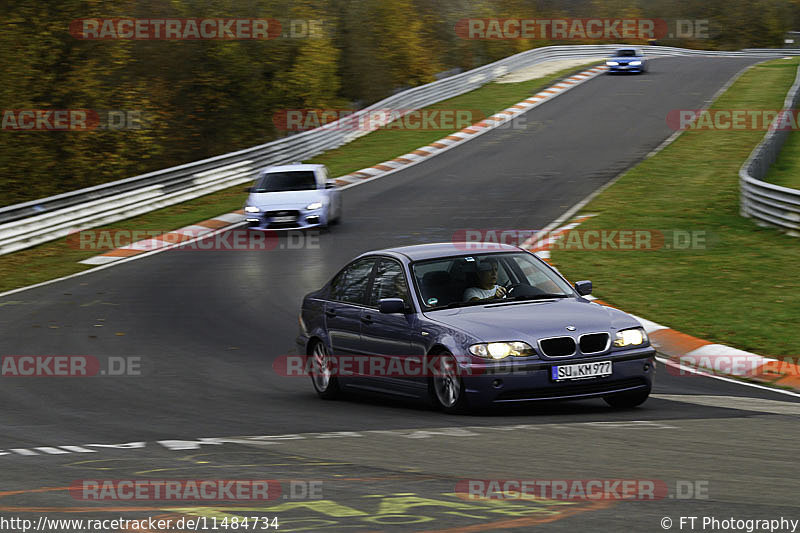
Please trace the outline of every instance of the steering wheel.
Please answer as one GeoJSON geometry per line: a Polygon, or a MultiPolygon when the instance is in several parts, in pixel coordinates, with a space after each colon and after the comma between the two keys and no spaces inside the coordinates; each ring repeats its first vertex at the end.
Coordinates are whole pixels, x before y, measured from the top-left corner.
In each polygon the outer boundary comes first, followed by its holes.
{"type": "Polygon", "coordinates": [[[524,284],[520,283],[515,284],[509,279],[506,283],[501,286],[506,289],[506,293],[505,298],[509,298],[513,297],[512,292],[518,287],[524,284]]]}
{"type": "Polygon", "coordinates": [[[507,289],[506,298],[513,298],[518,295],[517,292],[522,292],[526,296],[538,294],[543,294],[546,292],[541,289],[535,286],[533,286],[527,283],[518,283],[514,284],[509,280],[506,284],[502,285],[507,289]]]}

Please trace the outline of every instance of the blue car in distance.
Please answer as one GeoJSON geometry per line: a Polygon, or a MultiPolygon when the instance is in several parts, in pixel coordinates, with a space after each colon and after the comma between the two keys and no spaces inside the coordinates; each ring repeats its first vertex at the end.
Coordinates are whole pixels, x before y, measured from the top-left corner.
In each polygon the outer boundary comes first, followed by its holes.
{"type": "Polygon", "coordinates": [[[614,55],[605,62],[608,69],[608,73],[629,72],[644,73],[647,69],[647,61],[642,50],[637,48],[623,48],[615,51],[614,55]]]}
{"type": "Polygon", "coordinates": [[[646,401],[654,383],[655,353],[641,324],[627,313],[583,299],[593,289],[590,281],[578,281],[574,286],[532,253],[510,245],[467,243],[443,243],[394,248],[364,253],[345,266],[322,288],[304,296],[299,318],[300,330],[297,343],[317,394],[323,398],[333,398],[348,390],[427,400],[446,412],[460,412],[472,408],[531,401],[579,399],[601,397],[613,407],[634,407],[646,401]]]}

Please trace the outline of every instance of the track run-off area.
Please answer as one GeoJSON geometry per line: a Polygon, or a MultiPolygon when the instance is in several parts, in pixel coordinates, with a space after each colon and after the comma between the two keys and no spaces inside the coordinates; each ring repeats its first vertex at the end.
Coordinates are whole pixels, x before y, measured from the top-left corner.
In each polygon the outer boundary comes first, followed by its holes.
{"type": "Polygon", "coordinates": [[[600,400],[521,406],[456,417],[397,400],[358,397],[330,403],[317,398],[308,379],[279,376],[271,366],[276,357],[294,353],[301,296],[319,287],[354,256],[368,250],[400,245],[452,240],[463,229],[542,229],[599,187],[642,159],[673,133],[665,120],[670,110],[699,108],[739,71],[757,58],[688,57],[655,59],[644,76],[599,76],[524,114],[524,128],[499,128],[407,169],[344,191],[344,216],[340,226],[267,251],[171,250],[0,298],[0,355],[90,355],[99,358],[140,358],[140,377],[50,378],[0,378],[0,516],[30,519],[201,518],[207,520],[251,516],[278,518],[281,531],[531,531],[647,531],[680,530],[680,516],[745,519],[800,519],[795,451],[800,403],[795,396],[706,377],[677,375],[659,364],[654,395],[640,408],[615,412],[600,400]],[[82,480],[275,480],[283,491],[269,501],[87,501],[69,489],[82,480]],[[663,489],[655,499],[548,499],[468,500],[457,488],[467,480],[640,480],[663,489]]]}

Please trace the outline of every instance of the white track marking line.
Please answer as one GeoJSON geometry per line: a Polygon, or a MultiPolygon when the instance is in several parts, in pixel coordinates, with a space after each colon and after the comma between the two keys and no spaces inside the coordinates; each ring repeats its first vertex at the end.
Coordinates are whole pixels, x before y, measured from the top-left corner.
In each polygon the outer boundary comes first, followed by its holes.
{"type": "Polygon", "coordinates": [[[734,409],[746,411],[774,414],[793,415],[800,415],[800,403],[789,402],[759,398],[731,396],[710,395],[672,394],[651,394],[651,398],[688,403],[709,407],[714,407],[734,409]]]}

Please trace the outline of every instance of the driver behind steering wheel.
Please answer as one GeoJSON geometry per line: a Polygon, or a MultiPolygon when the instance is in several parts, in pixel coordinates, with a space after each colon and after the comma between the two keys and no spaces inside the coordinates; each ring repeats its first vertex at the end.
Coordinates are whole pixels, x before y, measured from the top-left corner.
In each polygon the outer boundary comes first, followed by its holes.
{"type": "Polygon", "coordinates": [[[476,301],[497,299],[506,297],[507,291],[504,287],[497,285],[498,261],[494,258],[490,257],[479,261],[476,266],[478,278],[478,287],[471,287],[466,289],[463,296],[463,301],[476,301]]]}

